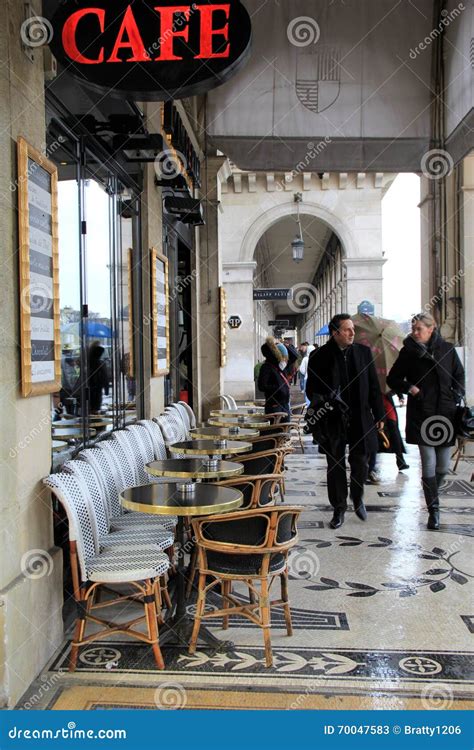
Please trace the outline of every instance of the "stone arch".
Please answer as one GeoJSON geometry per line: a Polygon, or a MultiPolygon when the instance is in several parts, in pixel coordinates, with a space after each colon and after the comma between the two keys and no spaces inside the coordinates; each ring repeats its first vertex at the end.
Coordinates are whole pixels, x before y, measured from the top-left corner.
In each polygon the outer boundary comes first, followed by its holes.
{"type": "MultiPolygon", "coordinates": [[[[265,211],[257,218],[246,232],[241,245],[239,261],[244,262],[253,261],[257,243],[266,231],[279,221],[289,216],[295,216],[295,205],[293,200],[273,207],[265,211]]],[[[305,201],[301,204],[300,213],[313,216],[326,224],[340,239],[344,257],[352,258],[357,257],[356,243],[347,225],[334,213],[322,205],[305,201]]]]}

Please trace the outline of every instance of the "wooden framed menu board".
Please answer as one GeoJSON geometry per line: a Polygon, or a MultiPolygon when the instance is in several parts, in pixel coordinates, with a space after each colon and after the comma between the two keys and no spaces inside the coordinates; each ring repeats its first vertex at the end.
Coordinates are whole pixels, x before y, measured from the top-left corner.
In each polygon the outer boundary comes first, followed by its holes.
{"type": "Polygon", "coordinates": [[[151,261],[152,308],[152,376],[160,376],[168,374],[170,369],[170,340],[169,305],[168,259],[154,248],[150,251],[151,261]]]}
{"type": "Polygon", "coordinates": [[[61,386],[61,358],[59,290],[58,223],[57,168],[21,136],[17,143],[18,171],[19,246],[21,362],[21,383],[22,395],[26,397],[58,391],[61,386]]]}

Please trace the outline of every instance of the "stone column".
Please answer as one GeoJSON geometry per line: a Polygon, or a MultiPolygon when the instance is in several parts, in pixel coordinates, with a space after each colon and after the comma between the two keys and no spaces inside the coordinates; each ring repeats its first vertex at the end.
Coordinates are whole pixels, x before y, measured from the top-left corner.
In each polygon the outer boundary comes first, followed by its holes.
{"type": "MultiPolygon", "coordinates": [[[[227,364],[224,371],[224,393],[234,396],[235,400],[251,400],[255,397],[254,386],[254,352],[255,324],[253,294],[253,278],[256,266],[256,261],[245,262],[223,263],[223,280],[227,296],[227,308],[228,316],[239,315],[242,320],[241,328],[235,330],[227,329],[227,364]]],[[[262,342],[257,343],[258,352],[262,342]]]]}
{"type": "MultiPolygon", "coordinates": [[[[0,67],[0,153],[2,168],[0,174],[0,209],[2,242],[0,248],[0,294],[2,302],[0,313],[0,341],[2,405],[2,429],[0,435],[0,464],[2,468],[2,490],[0,502],[0,707],[13,707],[60,644],[63,636],[62,608],[63,602],[62,551],[54,546],[51,496],[41,481],[51,470],[51,398],[50,394],[24,398],[20,394],[20,354],[19,339],[20,301],[18,271],[18,215],[17,140],[20,135],[45,155],[45,117],[43,56],[41,48],[35,48],[33,62],[23,53],[20,31],[24,18],[24,4],[14,0],[0,0],[0,58],[3,63],[0,67]]],[[[41,2],[33,0],[32,13],[41,16],[41,2]]]]}
{"type": "Polygon", "coordinates": [[[375,315],[379,317],[383,317],[383,309],[382,268],[385,262],[384,258],[346,258],[342,260],[346,269],[347,277],[347,310],[342,311],[351,314],[356,314],[358,304],[365,299],[369,300],[375,304],[375,315]]]}
{"type": "Polygon", "coordinates": [[[196,259],[197,281],[197,298],[199,302],[196,312],[195,331],[195,340],[198,340],[198,361],[194,405],[199,419],[207,419],[210,409],[218,405],[220,396],[223,392],[223,370],[220,366],[220,317],[219,288],[221,284],[220,255],[218,236],[218,215],[219,209],[217,172],[226,161],[224,157],[208,157],[202,164],[202,191],[206,224],[200,228],[198,250],[196,259]]]}
{"type": "Polygon", "coordinates": [[[461,245],[464,257],[463,294],[462,292],[465,358],[466,376],[466,396],[469,404],[474,403],[474,295],[472,291],[474,287],[474,154],[464,159],[463,168],[462,207],[461,245]]]}

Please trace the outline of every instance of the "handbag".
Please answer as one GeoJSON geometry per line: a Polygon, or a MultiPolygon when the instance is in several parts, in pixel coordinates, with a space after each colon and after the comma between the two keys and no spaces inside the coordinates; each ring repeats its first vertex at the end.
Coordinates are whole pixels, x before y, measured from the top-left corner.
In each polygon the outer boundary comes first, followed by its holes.
{"type": "Polygon", "coordinates": [[[456,436],[469,439],[474,439],[474,407],[468,407],[465,402],[457,407],[455,420],[456,436]]]}

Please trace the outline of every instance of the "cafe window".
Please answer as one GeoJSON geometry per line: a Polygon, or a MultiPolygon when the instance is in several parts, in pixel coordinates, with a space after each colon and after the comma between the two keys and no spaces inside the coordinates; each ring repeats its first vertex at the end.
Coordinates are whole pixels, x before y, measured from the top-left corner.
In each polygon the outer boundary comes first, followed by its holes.
{"type": "Polygon", "coordinates": [[[52,397],[53,464],[58,466],[81,448],[102,438],[105,433],[136,419],[136,380],[139,363],[134,355],[132,291],[136,228],[139,218],[138,201],[129,187],[110,171],[105,161],[52,118],[48,131],[48,156],[58,167],[58,220],[60,287],[61,375],[61,390],[52,397]]]}

